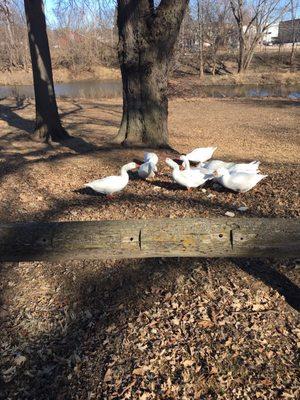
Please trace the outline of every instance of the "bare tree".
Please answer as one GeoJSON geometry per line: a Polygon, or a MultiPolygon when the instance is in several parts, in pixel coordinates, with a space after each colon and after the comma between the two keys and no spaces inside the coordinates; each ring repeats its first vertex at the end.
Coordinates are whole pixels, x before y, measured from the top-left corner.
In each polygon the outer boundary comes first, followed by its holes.
{"type": "Polygon", "coordinates": [[[115,65],[117,62],[117,35],[114,29],[115,15],[116,7],[113,6],[113,2],[108,0],[59,0],[53,10],[56,20],[56,28],[49,40],[54,46],[52,50],[54,65],[66,67],[76,72],[83,70],[91,69],[98,64],[106,64],[115,65]]]}
{"type": "Polygon", "coordinates": [[[156,7],[154,0],[118,0],[117,5],[118,9],[119,55],[123,86],[123,116],[116,142],[128,145],[135,144],[143,144],[161,147],[168,146],[168,137],[167,122],[168,108],[167,89],[169,62],[172,55],[183,17],[189,0],[161,0],[156,7]]]}
{"type": "Polygon", "coordinates": [[[218,57],[220,49],[225,49],[228,45],[233,35],[232,20],[233,19],[228,0],[190,0],[190,6],[193,23],[192,32],[196,32],[194,45],[197,49],[197,63],[200,79],[204,74],[204,70],[209,70],[213,75],[219,71],[221,67],[224,71],[224,65],[218,57]]]}
{"type": "Polygon", "coordinates": [[[50,141],[48,140],[59,141],[68,138],[69,136],[61,124],[58,111],[54,89],[51,60],[46,27],[43,0],[24,0],[27,23],[29,43],[32,64],[35,98],[36,116],[34,136],[41,141],[50,141]]]}
{"type": "Polygon", "coordinates": [[[204,11],[203,0],[197,0],[197,20],[198,30],[197,28],[198,35],[199,55],[199,77],[202,78],[204,74],[204,11]]]}
{"type": "Polygon", "coordinates": [[[26,27],[22,8],[19,0],[0,0],[0,33],[1,37],[0,46],[0,68],[4,70],[11,70],[15,68],[26,68],[28,59],[27,51],[24,51],[24,34],[26,30],[26,27]]]}
{"type": "Polygon", "coordinates": [[[212,75],[215,75],[217,66],[217,59],[220,48],[225,46],[232,31],[230,22],[230,8],[227,0],[206,0],[205,5],[203,12],[204,16],[204,39],[207,44],[209,44],[208,53],[212,75]]]}
{"type": "Polygon", "coordinates": [[[254,0],[250,1],[244,0],[229,0],[232,11],[237,25],[239,45],[238,64],[238,73],[241,73],[247,70],[251,62],[256,47],[260,40],[262,40],[264,34],[270,26],[280,19],[281,17],[288,9],[287,2],[283,4],[282,0],[254,0]]]}
{"type": "Polygon", "coordinates": [[[290,10],[292,22],[292,44],[290,56],[290,68],[292,72],[294,68],[294,64],[296,49],[296,23],[295,23],[298,7],[299,9],[299,1],[297,0],[290,0],[290,10]]]}

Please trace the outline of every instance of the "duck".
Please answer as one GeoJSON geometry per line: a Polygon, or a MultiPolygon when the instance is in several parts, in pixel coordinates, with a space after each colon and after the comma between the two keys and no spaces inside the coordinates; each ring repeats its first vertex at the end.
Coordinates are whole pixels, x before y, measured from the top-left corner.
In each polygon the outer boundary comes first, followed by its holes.
{"type": "Polygon", "coordinates": [[[258,173],[250,172],[252,173],[242,172],[231,172],[226,168],[223,167],[218,169],[213,174],[218,178],[218,182],[223,186],[234,191],[239,193],[243,193],[247,192],[257,185],[257,183],[269,175],[263,175],[258,173]]]}
{"type": "Polygon", "coordinates": [[[154,178],[155,174],[156,171],[157,173],[157,168],[156,164],[152,161],[147,161],[140,165],[138,169],[138,174],[140,178],[145,179],[150,178],[154,178]]]}
{"type": "Polygon", "coordinates": [[[208,180],[213,178],[214,174],[204,174],[198,170],[194,170],[190,169],[189,164],[187,169],[181,171],[179,166],[176,162],[169,158],[166,158],[166,163],[173,169],[172,176],[175,182],[184,187],[185,187],[189,190],[200,186],[204,184],[208,180]]]}
{"type": "Polygon", "coordinates": [[[195,149],[191,152],[187,154],[186,155],[186,156],[190,162],[197,163],[204,162],[210,159],[217,148],[218,147],[206,147],[204,148],[197,148],[195,149]]]}
{"type": "Polygon", "coordinates": [[[104,194],[111,197],[114,193],[122,191],[127,185],[129,181],[128,171],[132,170],[137,168],[137,164],[135,162],[131,162],[121,167],[120,175],[114,176],[109,176],[101,179],[95,180],[84,185],[86,187],[90,188],[98,193],[104,194]]]}

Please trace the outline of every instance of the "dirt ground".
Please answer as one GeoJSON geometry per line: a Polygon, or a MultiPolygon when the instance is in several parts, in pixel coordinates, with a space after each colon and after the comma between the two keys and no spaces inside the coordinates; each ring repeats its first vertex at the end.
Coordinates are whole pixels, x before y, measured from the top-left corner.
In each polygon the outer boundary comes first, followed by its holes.
{"type": "MultiPolygon", "coordinates": [[[[40,263],[1,263],[0,268],[0,320],[1,326],[0,399],[294,399],[299,398],[299,367],[300,329],[299,322],[300,298],[300,260],[253,260],[149,259],[151,260],[65,262],[60,264],[40,263]]],[[[223,216],[229,210],[237,216],[280,217],[292,218],[299,217],[299,133],[300,101],[280,99],[221,99],[173,98],[170,103],[169,125],[171,146],[180,154],[199,146],[218,146],[215,158],[242,161],[260,160],[262,172],[270,175],[250,192],[240,195],[209,185],[189,193],[173,183],[164,159],[167,155],[178,157],[176,152],[159,151],[159,173],[152,181],[144,182],[133,176],[125,190],[112,200],[83,191],[84,183],[118,171],[121,165],[133,159],[142,159],[143,150],[115,148],[108,143],[117,131],[121,116],[121,101],[117,99],[100,101],[62,100],[59,104],[64,126],[74,138],[62,144],[46,145],[33,142],[29,138],[33,127],[34,105],[28,100],[18,103],[10,99],[0,101],[0,221],[130,219],[134,218],[223,216]],[[241,205],[249,208],[243,213],[236,210],[241,205]]]]}

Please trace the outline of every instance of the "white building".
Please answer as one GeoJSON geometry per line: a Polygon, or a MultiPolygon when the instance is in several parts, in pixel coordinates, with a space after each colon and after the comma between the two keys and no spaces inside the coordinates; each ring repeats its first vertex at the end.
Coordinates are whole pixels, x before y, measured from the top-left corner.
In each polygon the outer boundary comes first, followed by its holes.
{"type": "Polygon", "coordinates": [[[278,24],[273,24],[269,26],[269,27],[264,34],[263,39],[263,43],[268,44],[275,42],[277,39],[278,41],[279,31],[279,24],[277,23],[278,24]]]}

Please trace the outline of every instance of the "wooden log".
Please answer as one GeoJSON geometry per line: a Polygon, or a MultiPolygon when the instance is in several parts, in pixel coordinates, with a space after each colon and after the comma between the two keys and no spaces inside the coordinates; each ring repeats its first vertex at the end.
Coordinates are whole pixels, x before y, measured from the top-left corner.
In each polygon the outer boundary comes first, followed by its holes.
{"type": "Polygon", "coordinates": [[[71,222],[44,222],[0,224],[0,261],[32,261],[36,260],[59,261],[71,259],[130,258],[163,257],[300,257],[300,219],[244,218],[214,218],[210,219],[192,218],[183,219],[166,219],[146,220],[71,222]]]}

